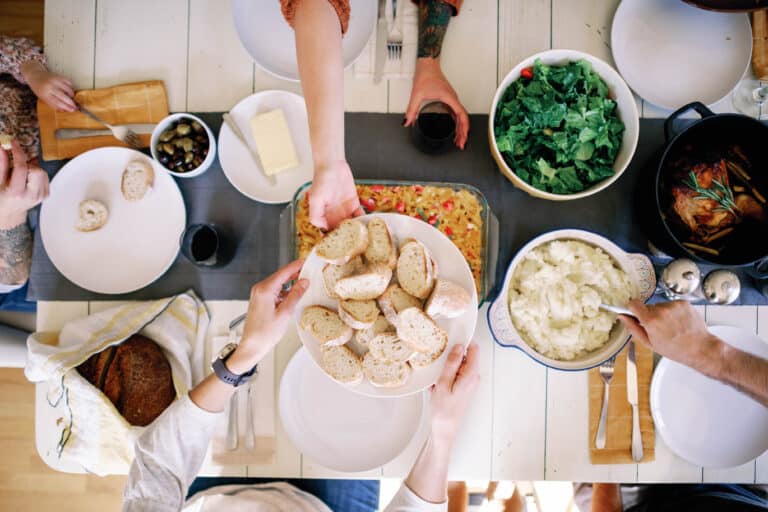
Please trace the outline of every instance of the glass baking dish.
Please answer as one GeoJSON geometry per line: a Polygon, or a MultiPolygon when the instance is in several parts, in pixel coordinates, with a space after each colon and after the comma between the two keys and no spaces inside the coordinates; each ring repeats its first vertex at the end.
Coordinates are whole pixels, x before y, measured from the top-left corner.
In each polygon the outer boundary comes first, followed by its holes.
{"type": "MultiPolygon", "coordinates": [[[[466,191],[476,198],[480,206],[480,217],[482,221],[481,234],[480,274],[478,280],[478,294],[480,305],[486,300],[495,283],[498,254],[499,226],[497,218],[491,210],[485,197],[477,188],[465,184],[438,182],[422,182],[356,179],[356,185],[369,186],[398,187],[431,187],[450,188],[455,192],[466,191]]],[[[297,214],[312,182],[308,182],[301,186],[295,194],[293,199],[281,214],[279,231],[280,235],[280,261],[283,265],[299,257],[300,243],[297,233],[297,214]]],[[[422,213],[424,220],[430,220],[426,216],[422,213]]]]}

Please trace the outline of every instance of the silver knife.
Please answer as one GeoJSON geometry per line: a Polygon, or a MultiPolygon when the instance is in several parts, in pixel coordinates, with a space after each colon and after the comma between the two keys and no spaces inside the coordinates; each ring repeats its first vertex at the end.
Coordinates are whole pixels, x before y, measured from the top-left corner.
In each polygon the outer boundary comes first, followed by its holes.
{"type": "Polygon", "coordinates": [[[260,163],[260,160],[254,149],[249,145],[244,135],[235,121],[229,113],[223,113],[223,119],[225,123],[232,131],[236,137],[248,150],[257,167],[261,169],[263,174],[271,185],[276,185],[277,181],[275,176],[266,174],[260,163]]]}
{"type": "Polygon", "coordinates": [[[253,398],[252,388],[254,379],[252,377],[251,382],[247,383],[246,394],[246,422],[245,445],[246,450],[253,450],[255,446],[255,428],[253,416],[253,406],[252,402],[253,398]]]}
{"type": "Polygon", "coordinates": [[[378,19],[376,33],[375,60],[374,65],[374,84],[380,83],[383,76],[384,66],[386,62],[387,52],[386,42],[388,31],[388,25],[386,17],[386,0],[379,0],[378,19]]]}
{"type": "MultiPolygon", "coordinates": [[[[63,128],[55,130],[55,138],[60,139],[72,139],[105,135],[112,136],[112,132],[107,129],[77,129],[63,128]]],[[[152,133],[156,125],[154,124],[125,124],[119,126],[124,126],[139,135],[148,135],[152,133]]]]}
{"type": "MultiPolygon", "coordinates": [[[[226,448],[231,451],[236,450],[239,444],[238,405],[238,391],[236,388],[230,399],[229,406],[229,412],[226,439],[226,448]]],[[[235,329],[230,329],[228,336],[228,343],[235,343],[237,340],[237,333],[235,329]]]]}
{"type": "Polygon", "coordinates": [[[638,399],[638,383],[635,346],[635,342],[630,340],[627,357],[627,395],[628,401],[632,407],[632,419],[633,423],[632,434],[632,457],[634,461],[640,462],[643,457],[642,437],[639,422],[638,399]]]}

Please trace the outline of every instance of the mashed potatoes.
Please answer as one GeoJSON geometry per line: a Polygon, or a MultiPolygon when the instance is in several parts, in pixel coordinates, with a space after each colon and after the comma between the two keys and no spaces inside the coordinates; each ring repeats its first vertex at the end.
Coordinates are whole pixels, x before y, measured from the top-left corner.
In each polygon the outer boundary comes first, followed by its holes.
{"type": "Polygon", "coordinates": [[[600,302],[622,306],[626,304],[633,294],[633,286],[627,273],[620,269],[609,255],[600,249],[579,241],[553,241],[537,247],[526,255],[515,270],[510,284],[509,303],[511,317],[516,328],[526,342],[543,355],[558,360],[571,360],[584,353],[602,347],[609,339],[617,315],[599,310],[600,302]]]}

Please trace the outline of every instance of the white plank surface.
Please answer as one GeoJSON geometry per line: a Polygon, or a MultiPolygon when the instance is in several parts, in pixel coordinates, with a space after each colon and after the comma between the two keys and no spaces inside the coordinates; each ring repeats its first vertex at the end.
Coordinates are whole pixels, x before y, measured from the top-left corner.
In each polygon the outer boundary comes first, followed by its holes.
{"type": "Polygon", "coordinates": [[[96,11],[96,30],[95,87],[105,87],[128,82],[159,79],[165,82],[171,111],[186,111],[187,93],[187,54],[188,0],[136,0],[129,2],[121,0],[99,0],[96,11]]]}
{"type": "Polygon", "coordinates": [[[499,3],[498,38],[498,82],[500,82],[509,71],[522,60],[531,55],[549,49],[551,45],[551,26],[552,0],[508,0],[499,3]]]}
{"type": "Polygon", "coordinates": [[[45,18],[44,29],[45,51],[50,69],[72,79],[75,89],[91,89],[94,85],[94,60],[96,0],[45,0],[45,18]]]}
{"type": "Polygon", "coordinates": [[[620,0],[604,0],[597,2],[590,0],[552,0],[552,48],[560,48],[575,49],[589,53],[615,66],[610,45],[610,30],[615,10],[620,0]]]}
{"type": "MultiPolygon", "coordinates": [[[[756,460],[756,466],[755,483],[768,484],[768,452],[765,453],[756,460]]],[[[757,334],[768,343],[768,306],[759,306],[757,314],[758,318],[757,327],[757,334]]]]}

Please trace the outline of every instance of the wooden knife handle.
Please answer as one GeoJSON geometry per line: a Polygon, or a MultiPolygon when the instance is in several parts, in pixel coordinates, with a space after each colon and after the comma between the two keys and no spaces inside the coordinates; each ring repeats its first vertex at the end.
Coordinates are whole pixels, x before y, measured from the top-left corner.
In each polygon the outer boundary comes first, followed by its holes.
{"type": "Polygon", "coordinates": [[[752,60],[753,70],[757,78],[761,80],[768,80],[768,10],[754,11],[752,15],[753,39],[753,49],[752,60]]]}

